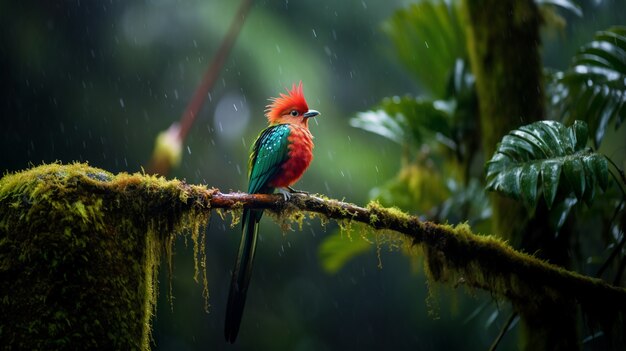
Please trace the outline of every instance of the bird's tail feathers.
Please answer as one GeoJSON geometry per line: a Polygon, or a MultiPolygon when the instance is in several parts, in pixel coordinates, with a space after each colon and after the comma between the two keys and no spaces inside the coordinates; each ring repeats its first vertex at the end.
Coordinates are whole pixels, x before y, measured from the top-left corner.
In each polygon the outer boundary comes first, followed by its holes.
{"type": "Polygon", "coordinates": [[[246,298],[247,291],[251,275],[258,233],[258,223],[263,213],[259,211],[244,209],[242,219],[242,236],[232,276],[226,312],[225,335],[227,341],[234,343],[239,330],[246,298]]]}

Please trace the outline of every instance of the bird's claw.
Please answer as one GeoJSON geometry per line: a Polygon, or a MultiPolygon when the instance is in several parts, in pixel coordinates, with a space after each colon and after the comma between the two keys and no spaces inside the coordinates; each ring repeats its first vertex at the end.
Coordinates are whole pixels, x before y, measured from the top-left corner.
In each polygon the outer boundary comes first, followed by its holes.
{"type": "Polygon", "coordinates": [[[284,201],[288,201],[290,199],[291,195],[290,191],[286,190],[283,188],[278,188],[278,192],[283,196],[284,201]]]}
{"type": "Polygon", "coordinates": [[[301,194],[310,195],[310,193],[305,191],[299,190],[297,190],[289,186],[286,188],[291,192],[289,193],[296,194],[301,194]]]}

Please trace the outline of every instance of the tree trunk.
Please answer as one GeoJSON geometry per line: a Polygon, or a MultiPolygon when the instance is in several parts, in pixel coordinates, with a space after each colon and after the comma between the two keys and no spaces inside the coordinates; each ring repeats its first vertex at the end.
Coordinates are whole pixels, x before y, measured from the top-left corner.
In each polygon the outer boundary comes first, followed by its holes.
{"type": "MultiPolygon", "coordinates": [[[[0,348],[35,350],[146,350],[150,348],[151,319],[156,304],[157,274],[161,254],[170,250],[174,232],[185,229],[197,232],[203,220],[192,221],[189,210],[184,211],[179,189],[169,186],[158,188],[159,184],[170,184],[155,177],[149,178],[150,183],[140,182],[138,178],[126,175],[116,178],[110,173],[80,164],[64,166],[52,163],[0,179],[0,317],[0,348]]],[[[208,214],[200,214],[196,218],[205,218],[208,214]]]]}
{"type": "MultiPolygon", "coordinates": [[[[531,0],[510,1],[494,0],[465,0],[464,11],[468,24],[468,48],[472,69],[475,75],[479,104],[482,144],[486,159],[490,159],[499,141],[511,130],[545,118],[545,106],[539,32],[541,17],[535,2],[531,0]]],[[[508,233],[507,240],[512,244],[530,252],[537,252],[541,257],[561,266],[568,267],[570,262],[567,252],[568,240],[559,240],[559,245],[554,245],[554,233],[550,230],[547,219],[548,212],[544,205],[531,214],[518,202],[494,194],[492,198],[494,233],[508,233]]],[[[525,350],[575,350],[580,348],[577,321],[576,305],[568,301],[541,303],[533,308],[514,304],[521,316],[522,332],[522,344],[525,350]]]]}

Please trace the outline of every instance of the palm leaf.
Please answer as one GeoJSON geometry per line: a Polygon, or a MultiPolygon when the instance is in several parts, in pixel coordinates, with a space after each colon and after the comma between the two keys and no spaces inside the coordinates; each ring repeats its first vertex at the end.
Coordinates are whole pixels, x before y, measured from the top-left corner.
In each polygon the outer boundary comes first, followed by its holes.
{"type": "Polygon", "coordinates": [[[581,8],[578,4],[573,1],[567,0],[535,0],[535,3],[540,6],[552,6],[561,8],[569,11],[579,17],[582,17],[583,13],[581,8]]]}
{"type": "Polygon", "coordinates": [[[384,137],[402,145],[406,142],[407,138],[405,130],[407,123],[403,116],[399,115],[392,116],[383,110],[360,112],[353,118],[350,121],[351,126],[365,130],[384,137]]]}
{"type": "Polygon", "coordinates": [[[589,124],[595,145],[599,146],[604,136],[607,127],[612,123],[617,130],[622,123],[626,115],[626,27],[618,26],[596,33],[593,41],[583,46],[574,57],[572,64],[567,71],[555,74],[555,80],[553,88],[553,102],[566,123],[579,119],[585,121],[589,124]]]}
{"type": "Polygon", "coordinates": [[[521,199],[531,207],[535,207],[540,190],[549,208],[554,203],[558,193],[573,194],[580,200],[591,202],[595,194],[596,182],[604,191],[608,184],[608,163],[605,157],[586,148],[588,137],[587,123],[576,121],[569,128],[557,121],[539,121],[512,131],[503,138],[492,158],[486,165],[487,189],[498,192],[516,199],[521,199]]]}
{"type": "Polygon", "coordinates": [[[440,1],[423,1],[398,11],[384,24],[383,29],[389,36],[393,42],[400,60],[423,86],[437,98],[442,98],[445,91],[448,75],[457,58],[467,57],[464,31],[460,19],[458,2],[440,1]]]}
{"type": "Polygon", "coordinates": [[[449,137],[450,133],[449,123],[451,110],[446,102],[423,99],[418,99],[408,96],[402,97],[385,98],[376,110],[361,112],[349,121],[352,126],[380,135],[402,145],[410,145],[417,150],[428,135],[440,134],[445,137],[449,137]]]}

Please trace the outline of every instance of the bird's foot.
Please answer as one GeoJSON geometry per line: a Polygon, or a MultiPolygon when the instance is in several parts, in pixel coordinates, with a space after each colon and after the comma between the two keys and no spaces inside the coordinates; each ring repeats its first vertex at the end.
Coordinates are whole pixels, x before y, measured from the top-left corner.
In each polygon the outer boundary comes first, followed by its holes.
{"type": "Polygon", "coordinates": [[[289,186],[286,188],[288,189],[290,193],[295,194],[302,194],[309,195],[309,192],[298,190],[295,189],[289,186]]]}
{"type": "Polygon", "coordinates": [[[283,197],[285,202],[289,200],[291,196],[291,192],[288,190],[284,188],[277,188],[278,193],[280,193],[283,197]]]}

